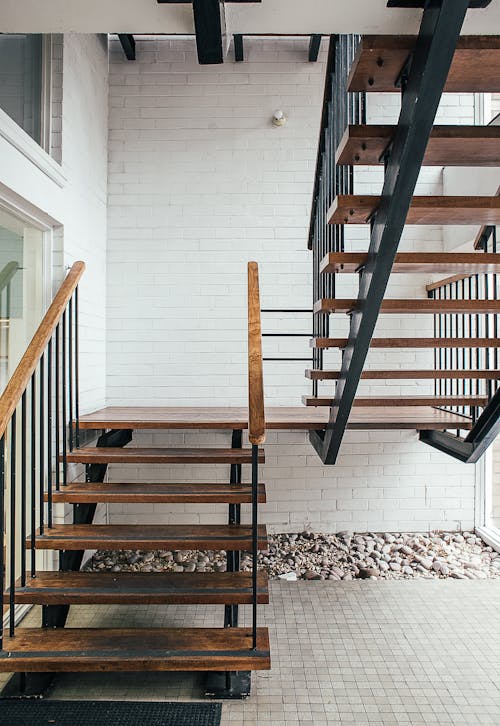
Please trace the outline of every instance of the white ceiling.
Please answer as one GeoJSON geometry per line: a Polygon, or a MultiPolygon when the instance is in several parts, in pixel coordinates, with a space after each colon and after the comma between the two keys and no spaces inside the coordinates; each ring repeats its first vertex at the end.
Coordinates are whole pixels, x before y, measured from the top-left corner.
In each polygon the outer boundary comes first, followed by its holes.
{"type": "MultiPolygon", "coordinates": [[[[100,32],[194,34],[191,4],[159,4],[154,0],[0,0],[0,32],[100,32]]],[[[421,11],[413,9],[387,9],[385,0],[264,0],[254,4],[226,4],[227,25],[231,33],[280,34],[341,33],[382,34],[415,33],[418,29],[421,11]]],[[[494,0],[487,9],[469,11],[463,32],[471,34],[500,34],[500,0],[494,0]]]]}

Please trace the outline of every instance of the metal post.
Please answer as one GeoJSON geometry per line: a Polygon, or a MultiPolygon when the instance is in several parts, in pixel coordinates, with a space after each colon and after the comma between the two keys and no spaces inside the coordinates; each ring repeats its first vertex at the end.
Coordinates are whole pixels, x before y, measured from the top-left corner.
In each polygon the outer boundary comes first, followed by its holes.
{"type": "Polygon", "coordinates": [[[254,444],[252,446],[252,646],[255,651],[257,647],[257,578],[258,556],[258,458],[259,454],[258,445],[254,444]]]}

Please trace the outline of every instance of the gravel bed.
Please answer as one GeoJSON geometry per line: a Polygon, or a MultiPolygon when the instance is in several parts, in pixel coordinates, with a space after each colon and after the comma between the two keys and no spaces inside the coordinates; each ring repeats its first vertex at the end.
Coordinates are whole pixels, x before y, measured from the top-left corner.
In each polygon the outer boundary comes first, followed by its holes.
{"type": "MultiPolygon", "coordinates": [[[[472,532],[390,533],[365,533],[355,534],[346,531],[335,534],[328,534],[306,531],[296,534],[269,534],[269,549],[259,554],[259,565],[268,571],[270,578],[318,580],[350,580],[354,578],[389,579],[434,578],[481,579],[500,577],[500,554],[487,545],[472,532]]],[[[222,551],[138,551],[132,550],[116,552],[98,550],[85,566],[86,571],[193,572],[222,572],[226,570],[226,553],[222,551]]],[[[251,558],[249,553],[242,553],[241,570],[251,570],[251,558]]]]}

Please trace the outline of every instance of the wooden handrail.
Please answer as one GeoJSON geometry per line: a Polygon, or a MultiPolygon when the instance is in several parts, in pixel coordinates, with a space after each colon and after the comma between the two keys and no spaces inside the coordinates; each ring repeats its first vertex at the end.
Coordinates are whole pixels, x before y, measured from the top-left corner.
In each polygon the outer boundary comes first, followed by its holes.
{"type": "Polygon", "coordinates": [[[85,269],[85,262],[79,261],[73,264],[43,318],[15,371],[8,383],[0,399],[0,437],[3,436],[14,411],[19,403],[54,331],[61,318],[72,295],[85,269]]]}
{"type": "Polygon", "coordinates": [[[262,343],[258,266],[256,262],[248,262],[248,382],[249,442],[257,446],[265,442],[265,422],[263,376],[262,343]]]}
{"type": "Polygon", "coordinates": [[[440,288],[452,283],[473,277],[477,273],[472,273],[468,274],[459,274],[452,276],[447,277],[432,283],[426,285],[426,291],[429,292],[440,288]]]}

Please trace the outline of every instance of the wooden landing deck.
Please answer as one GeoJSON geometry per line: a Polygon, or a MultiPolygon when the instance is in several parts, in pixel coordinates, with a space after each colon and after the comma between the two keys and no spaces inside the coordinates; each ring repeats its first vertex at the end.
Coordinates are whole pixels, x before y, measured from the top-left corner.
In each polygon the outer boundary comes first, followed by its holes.
{"type": "MultiPolygon", "coordinates": [[[[245,407],[107,407],[80,417],[80,427],[84,429],[248,429],[248,413],[245,407]]],[[[358,408],[353,409],[347,427],[354,430],[415,429],[420,430],[431,429],[442,430],[453,428],[470,429],[470,422],[462,417],[430,407],[418,407],[358,408]]],[[[268,430],[319,430],[325,428],[330,413],[326,410],[308,409],[302,406],[295,407],[267,407],[266,412],[266,425],[268,430]]]]}

